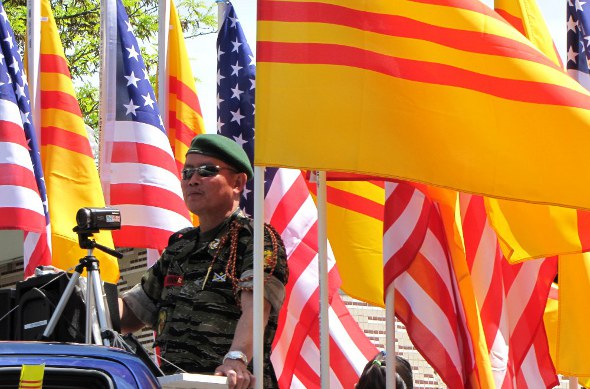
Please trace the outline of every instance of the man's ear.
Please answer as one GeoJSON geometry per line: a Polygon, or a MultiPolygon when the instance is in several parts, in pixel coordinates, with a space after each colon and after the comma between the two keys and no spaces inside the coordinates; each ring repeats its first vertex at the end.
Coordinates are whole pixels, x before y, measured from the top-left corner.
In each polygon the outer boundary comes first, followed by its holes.
{"type": "Polygon", "coordinates": [[[244,190],[247,182],[247,175],[244,173],[238,173],[236,176],[235,187],[240,193],[244,190]]]}

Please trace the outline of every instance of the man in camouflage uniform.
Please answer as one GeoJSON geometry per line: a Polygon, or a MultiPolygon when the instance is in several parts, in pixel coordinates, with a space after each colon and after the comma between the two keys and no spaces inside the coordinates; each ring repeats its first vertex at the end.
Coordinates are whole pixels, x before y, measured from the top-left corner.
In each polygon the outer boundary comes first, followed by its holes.
{"type": "MultiPolygon", "coordinates": [[[[252,345],[253,223],[239,208],[239,200],[246,183],[253,175],[252,167],[243,149],[230,139],[217,134],[204,134],[194,138],[188,151],[182,175],[182,190],[187,207],[199,217],[200,227],[181,230],[170,237],[168,246],[159,261],[144,274],[140,283],[121,297],[120,306],[122,332],[136,331],[146,325],[156,330],[156,343],[160,348],[163,359],[162,370],[167,373],[182,371],[197,373],[214,373],[228,376],[229,388],[250,388],[255,384],[251,371],[252,345]]],[[[284,300],[288,271],[284,246],[278,234],[270,225],[265,225],[264,246],[265,292],[264,319],[266,324],[264,342],[264,388],[278,387],[270,359],[270,349],[277,325],[278,313],[284,300]]]]}

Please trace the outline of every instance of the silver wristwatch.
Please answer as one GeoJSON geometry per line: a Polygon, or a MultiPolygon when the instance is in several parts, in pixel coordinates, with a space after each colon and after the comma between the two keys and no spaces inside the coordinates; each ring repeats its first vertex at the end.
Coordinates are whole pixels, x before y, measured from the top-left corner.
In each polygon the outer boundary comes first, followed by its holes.
{"type": "Polygon", "coordinates": [[[248,361],[247,357],[243,352],[239,351],[229,351],[224,357],[222,363],[225,363],[226,359],[239,360],[241,360],[246,365],[248,365],[248,361]]]}

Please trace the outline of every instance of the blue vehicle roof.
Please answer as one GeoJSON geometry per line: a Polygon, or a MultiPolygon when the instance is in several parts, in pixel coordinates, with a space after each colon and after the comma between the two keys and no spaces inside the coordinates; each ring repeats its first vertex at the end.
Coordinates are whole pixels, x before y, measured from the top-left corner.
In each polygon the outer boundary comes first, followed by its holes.
{"type": "Polygon", "coordinates": [[[67,343],[22,341],[0,341],[0,373],[10,368],[19,368],[24,364],[38,365],[45,364],[46,369],[82,369],[98,371],[109,375],[117,388],[158,388],[159,384],[157,379],[143,362],[135,355],[121,349],[105,346],[67,343]]]}

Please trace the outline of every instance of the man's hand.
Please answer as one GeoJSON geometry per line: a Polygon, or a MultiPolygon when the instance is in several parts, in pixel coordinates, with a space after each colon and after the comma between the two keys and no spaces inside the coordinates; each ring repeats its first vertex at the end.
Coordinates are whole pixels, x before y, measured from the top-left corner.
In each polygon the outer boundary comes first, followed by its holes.
{"type": "MultiPolygon", "coordinates": [[[[253,292],[244,290],[241,293],[241,305],[242,313],[238,322],[232,343],[229,350],[238,350],[242,352],[246,355],[247,360],[252,360],[253,308],[253,292]]],[[[225,358],[224,362],[216,370],[215,374],[228,376],[228,387],[231,389],[235,388],[240,389],[254,388],[255,382],[255,378],[247,369],[247,367],[243,360],[237,359],[225,358]]],[[[267,324],[271,308],[269,301],[265,299],[264,308],[264,327],[267,324]]],[[[263,377],[257,377],[263,381],[263,377]]]]}
{"type": "Polygon", "coordinates": [[[233,389],[246,389],[253,388],[255,384],[255,378],[251,372],[247,368],[247,367],[242,360],[226,359],[223,364],[216,368],[215,375],[227,376],[227,380],[228,388],[233,389]]]}

